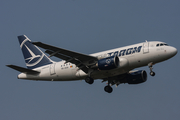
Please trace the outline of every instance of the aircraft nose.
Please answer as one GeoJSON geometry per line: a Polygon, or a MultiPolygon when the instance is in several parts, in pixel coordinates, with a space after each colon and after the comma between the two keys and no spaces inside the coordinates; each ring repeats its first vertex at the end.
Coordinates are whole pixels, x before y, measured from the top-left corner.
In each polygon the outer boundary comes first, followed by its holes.
{"type": "Polygon", "coordinates": [[[170,53],[172,56],[172,57],[176,55],[178,51],[177,50],[175,47],[171,47],[170,49],[170,53]]]}

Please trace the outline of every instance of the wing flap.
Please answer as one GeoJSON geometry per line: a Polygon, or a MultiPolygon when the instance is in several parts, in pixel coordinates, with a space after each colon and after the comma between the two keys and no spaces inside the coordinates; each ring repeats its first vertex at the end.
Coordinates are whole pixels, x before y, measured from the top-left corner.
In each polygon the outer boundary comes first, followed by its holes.
{"type": "Polygon", "coordinates": [[[23,73],[30,74],[39,74],[41,72],[33,70],[21,67],[14,65],[6,65],[6,66],[18,71],[23,73]]]}

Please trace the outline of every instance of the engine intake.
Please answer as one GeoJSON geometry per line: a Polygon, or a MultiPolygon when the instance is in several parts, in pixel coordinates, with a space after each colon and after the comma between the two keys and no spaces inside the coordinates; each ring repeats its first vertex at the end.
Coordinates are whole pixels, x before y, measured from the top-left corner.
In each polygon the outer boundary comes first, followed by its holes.
{"type": "Polygon", "coordinates": [[[116,56],[112,56],[110,57],[104,58],[100,60],[99,60],[97,65],[100,70],[109,70],[117,68],[119,65],[119,58],[116,56]]]}
{"type": "Polygon", "coordinates": [[[145,70],[140,70],[135,72],[129,73],[129,74],[127,78],[127,83],[130,84],[137,84],[145,82],[147,79],[147,74],[145,70]]]}

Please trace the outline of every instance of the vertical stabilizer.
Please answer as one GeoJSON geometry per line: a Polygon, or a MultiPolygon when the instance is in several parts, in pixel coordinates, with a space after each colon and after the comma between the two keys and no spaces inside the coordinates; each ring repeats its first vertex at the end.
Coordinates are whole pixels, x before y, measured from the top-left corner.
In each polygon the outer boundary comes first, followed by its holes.
{"type": "Polygon", "coordinates": [[[32,44],[30,39],[26,36],[24,35],[20,35],[22,36],[18,36],[19,44],[20,42],[20,47],[24,56],[25,62],[28,69],[32,69],[42,66],[49,64],[51,64],[53,61],[49,58],[36,46],[32,44]]]}

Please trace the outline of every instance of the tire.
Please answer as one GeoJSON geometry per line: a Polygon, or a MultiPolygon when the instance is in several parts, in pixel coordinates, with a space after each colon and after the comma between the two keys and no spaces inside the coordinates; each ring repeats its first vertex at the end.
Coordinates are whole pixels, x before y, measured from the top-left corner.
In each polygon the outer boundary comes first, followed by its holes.
{"type": "Polygon", "coordinates": [[[85,79],[86,83],[93,84],[94,83],[94,79],[90,77],[86,77],[85,79]]]}
{"type": "Polygon", "coordinates": [[[150,72],[151,77],[152,76],[155,76],[155,72],[150,72]]]}
{"type": "Polygon", "coordinates": [[[104,87],[105,92],[112,93],[113,90],[111,86],[108,85],[104,87]]]}

